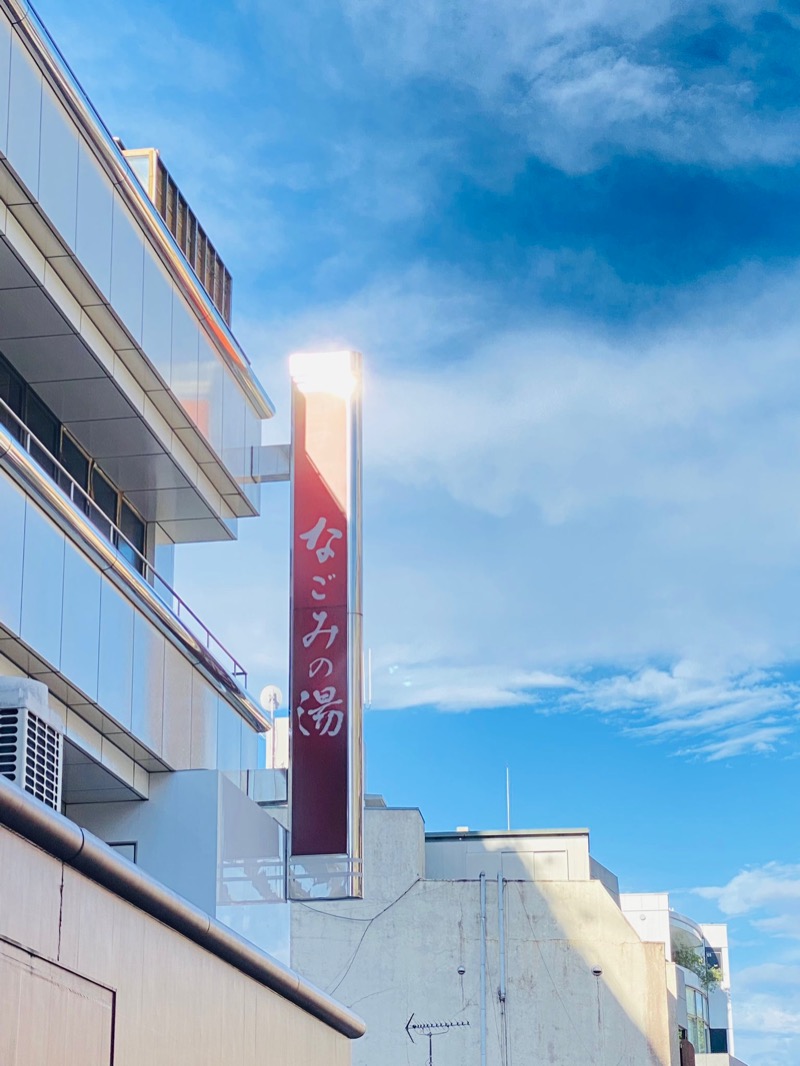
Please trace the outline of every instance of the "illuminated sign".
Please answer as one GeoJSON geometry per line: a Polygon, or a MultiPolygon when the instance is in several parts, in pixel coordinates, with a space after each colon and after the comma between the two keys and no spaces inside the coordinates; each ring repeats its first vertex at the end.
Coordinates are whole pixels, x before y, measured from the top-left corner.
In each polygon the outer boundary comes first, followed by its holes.
{"type": "Polygon", "coordinates": [[[317,888],[328,880],[328,896],[360,893],[362,778],[362,690],[360,484],[360,354],[352,352],[298,354],[291,358],[292,398],[291,757],[290,761],[292,869],[317,888]],[[322,857],[316,864],[309,857],[322,857]]]}

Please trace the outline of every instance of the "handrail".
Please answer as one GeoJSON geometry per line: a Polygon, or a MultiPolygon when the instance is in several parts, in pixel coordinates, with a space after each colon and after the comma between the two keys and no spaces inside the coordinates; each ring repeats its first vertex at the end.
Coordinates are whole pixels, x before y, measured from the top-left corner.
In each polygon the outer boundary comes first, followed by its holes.
{"type": "Polygon", "coordinates": [[[194,636],[203,641],[206,650],[217,657],[214,649],[226,656],[232,666],[231,675],[242,682],[244,688],[247,683],[247,672],[242,665],[157,571],[148,560],[124,534],[66,469],[50,452],[4,400],[0,397],[0,424],[5,424],[27,454],[45,470],[57,487],[76,507],[80,507],[94,525],[117,551],[118,558],[146,582],[171,614],[183,625],[188,625],[182,611],[201,630],[200,635],[190,626],[194,636]],[[36,455],[32,446],[41,450],[58,473],[56,477],[46,469],[36,455]],[[132,565],[124,553],[119,551],[120,541],[130,550],[139,565],[132,565]],[[6,420],[8,416],[17,427],[16,433],[6,420]],[[76,492],[81,503],[76,503],[76,492]]]}

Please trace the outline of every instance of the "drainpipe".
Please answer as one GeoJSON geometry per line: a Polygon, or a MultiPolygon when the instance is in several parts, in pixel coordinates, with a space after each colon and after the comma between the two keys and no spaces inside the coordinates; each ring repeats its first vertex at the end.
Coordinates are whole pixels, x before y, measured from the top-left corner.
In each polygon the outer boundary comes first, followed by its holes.
{"type": "Polygon", "coordinates": [[[480,1031],[481,1053],[481,1066],[486,1066],[486,966],[487,933],[486,928],[486,877],[485,872],[481,872],[479,877],[480,883],[480,904],[481,926],[480,959],[480,1031]]]}
{"type": "Polygon", "coordinates": [[[504,907],[504,881],[502,872],[498,872],[497,879],[498,905],[498,931],[500,978],[498,997],[500,1005],[502,1042],[501,1055],[501,1061],[508,1066],[508,1044],[506,1006],[506,953],[504,907]]]}

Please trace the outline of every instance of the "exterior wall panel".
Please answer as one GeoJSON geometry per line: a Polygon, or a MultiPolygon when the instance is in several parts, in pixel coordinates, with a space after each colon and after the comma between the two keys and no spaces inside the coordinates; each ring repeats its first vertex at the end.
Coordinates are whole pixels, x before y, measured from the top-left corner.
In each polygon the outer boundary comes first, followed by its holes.
{"type": "Polygon", "coordinates": [[[7,150],[8,133],[11,49],[11,31],[10,26],[6,19],[0,17],[0,154],[5,155],[7,150]]]}
{"type": "Polygon", "coordinates": [[[217,453],[221,454],[223,404],[222,387],[223,371],[209,341],[201,333],[199,351],[198,390],[198,409],[199,425],[211,446],[217,453]]]}
{"type": "Polygon", "coordinates": [[[64,570],[65,538],[47,518],[32,505],[26,508],[25,542],[20,636],[46,661],[56,667],[60,665],[62,627],[62,605],[64,570]]]}
{"type": "Polygon", "coordinates": [[[15,35],[12,40],[10,71],[9,112],[7,154],[12,167],[34,198],[38,196],[42,91],[42,75],[18,39],[15,35]]]}
{"type": "Polygon", "coordinates": [[[25,497],[8,480],[5,476],[0,475],[0,558],[2,562],[2,580],[0,580],[0,623],[17,636],[20,631],[22,603],[22,586],[25,519],[25,497]]]}
{"type": "Polygon", "coordinates": [[[245,471],[244,455],[245,439],[245,400],[234,381],[226,376],[224,380],[222,446],[222,458],[225,465],[240,483],[243,479],[245,471]]]}
{"type": "Polygon", "coordinates": [[[165,383],[169,384],[171,375],[172,331],[172,318],[173,300],[172,285],[164,269],[157,260],[153,252],[146,248],[144,256],[142,346],[154,367],[158,372],[165,383]]]}
{"type": "Polygon", "coordinates": [[[113,1060],[112,1038],[114,997],[112,992],[62,968],[0,941],[0,1000],[3,1004],[4,1024],[0,1030],[0,1061],[5,1066],[29,1066],[40,1063],[52,1066],[108,1066],[113,1060]]]}
{"type": "Polygon", "coordinates": [[[241,766],[242,721],[225,702],[221,701],[219,711],[217,745],[217,765],[221,771],[239,770],[241,766]]]}
{"type": "Polygon", "coordinates": [[[100,573],[77,548],[66,542],[65,551],[61,670],[74,684],[92,700],[97,700],[100,647],[100,615],[102,579],[100,573]]]}
{"type": "Polygon", "coordinates": [[[74,248],[77,222],[78,159],[79,138],[74,126],[66,120],[63,111],[50,88],[45,85],[43,89],[41,127],[41,142],[38,199],[48,217],[70,248],[74,248]]]}
{"type": "Polygon", "coordinates": [[[135,341],[141,344],[142,334],[144,251],[144,239],[140,229],[135,225],[126,206],[119,193],[115,191],[113,204],[111,269],[110,292],[112,306],[135,341]]]}
{"type": "Polygon", "coordinates": [[[108,298],[110,292],[111,270],[113,194],[110,182],[93,157],[86,143],[82,140],[79,151],[78,204],[76,242],[75,251],[82,265],[104,297],[108,298]]]}
{"type": "Polygon", "coordinates": [[[215,769],[217,765],[217,734],[220,699],[212,687],[195,671],[192,680],[192,707],[190,764],[193,769],[215,769]]]}
{"type": "MultiPolygon", "coordinates": [[[[114,990],[114,1066],[174,1066],[177,1061],[195,1066],[220,1066],[221,1062],[245,1066],[263,1066],[266,1056],[272,1066],[350,1066],[350,1040],[276,992],[248,976],[69,867],[65,866],[0,826],[0,936],[41,955],[82,982],[114,990]],[[44,922],[44,937],[31,927],[31,918],[44,922]],[[41,898],[42,913],[34,909],[41,898]]],[[[60,1059],[28,1058],[24,1064],[53,1061],[57,1066],[95,1066],[95,1060],[85,1057],[86,1033],[66,1024],[61,1029],[60,1059]]]]}
{"type": "Polygon", "coordinates": [[[172,391],[189,417],[197,424],[199,330],[196,319],[188,310],[184,301],[178,293],[173,292],[172,324],[172,361],[170,383],[172,391]]]}
{"type": "Polygon", "coordinates": [[[98,702],[126,731],[131,729],[132,711],[133,656],[134,609],[108,580],[104,578],[101,595],[99,666],[98,681],[98,702]]]}
{"type": "Polygon", "coordinates": [[[135,614],[134,631],[132,711],[131,727],[135,738],[157,755],[162,752],[163,736],[165,639],[138,610],[135,614]]]}
{"type": "Polygon", "coordinates": [[[183,655],[175,649],[171,643],[165,642],[164,711],[162,745],[163,759],[173,768],[184,768],[190,765],[191,731],[192,679],[193,669],[183,655]]]}
{"type": "Polygon", "coordinates": [[[0,936],[25,946],[31,951],[52,959],[57,958],[59,943],[61,866],[57,860],[33,848],[0,825],[0,936]]]}

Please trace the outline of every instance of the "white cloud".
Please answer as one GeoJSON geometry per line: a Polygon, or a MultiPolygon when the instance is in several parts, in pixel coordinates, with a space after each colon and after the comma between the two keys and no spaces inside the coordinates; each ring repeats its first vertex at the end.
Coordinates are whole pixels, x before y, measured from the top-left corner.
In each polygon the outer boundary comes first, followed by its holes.
{"type": "MultiPolygon", "coordinates": [[[[778,916],[782,920],[792,915],[795,921],[791,935],[800,938],[800,865],[772,862],[762,866],[743,870],[735,876],[724,886],[694,889],[697,895],[714,901],[724,915],[732,917],[755,915],[757,920],[762,922],[778,916]],[[766,918],[758,917],[766,912],[766,918]],[[778,910],[778,915],[769,914],[778,910]]],[[[781,932],[786,935],[787,929],[781,932]]]]}
{"type": "Polygon", "coordinates": [[[732,950],[735,956],[744,949],[748,929],[758,933],[763,946],[765,933],[769,935],[767,961],[760,961],[740,969],[734,967],[732,995],[737,1054],[745,1060],[765,1066],[781,1066],[798,1061],[800,1054],[800,1009],[797,1004],[800,985],[800,954],[796,945],[800,936],[800,865],[771,862],[742,870],[723,886],[694,889],[695,894],[714,902],[725,917],[733,922],[732,950]]]}
{"type": "MultiPolygon", "coordinates": [[[[673,66],[647,36],[657,30],[664,34],[676,8],[668,3],[585,3],[566,7],[551,0],[496,0],[466,4],[410,2],[400,5],[384,0],[344,0],[365,56],[386,76],[401,79],[422,77],[446,80],[471,95],[465,109],[475,102],[516,136],[521,155],[537,155],[568,171],[590,170],[622,148],[632,151],[651,151],[671,159],[724,165],[753,160],[787,162],[797,158],[798,119],[794,114],[770,115],[749,109],[756,92],[746,74],[732,71],[726,81],[720,64],[705,81],[699,73],[688,79],[680,62],[673,66]]],[[[759,11],[771,6],[761,2],[718,5],[715,16],[745,27],[759,11]]]]}
{"type": "MultiPolygon", "coordinates": [[[[678,751],[717,761],[752,752],[790,751],[798,720],[798,685],[782,669],[800,657],[800,628],[793,589],[800,543],[800,498],[795,490],[800,436],[796,343],[800,322],[793,298],[800,277],[795,267],[778,276],[748,269],[669,297],[676,312],[669,323],[647,322],[615,336],[541,315],[535,325],[506,324],[490,293],[422,269],[376,282],[343,304],[318,307],[297,318],[249,324],[250,350],[353,345],[367,352],[366,457],[366,613],[376,708],[433,705],[449,710],[524,704],[548,712],[604,714],[678,751]],[[541,686],[541,674],[560,678],[564,688],[541,686]]],[[[265,381],[283,377],[282,363],[258,366],[265,381]]]]}

